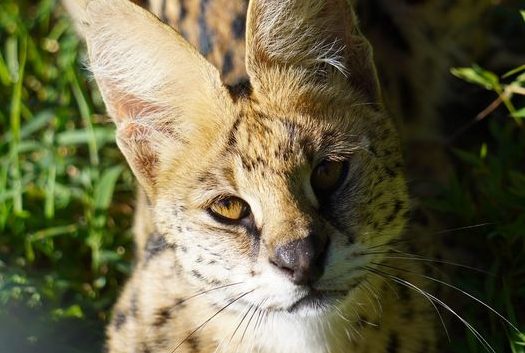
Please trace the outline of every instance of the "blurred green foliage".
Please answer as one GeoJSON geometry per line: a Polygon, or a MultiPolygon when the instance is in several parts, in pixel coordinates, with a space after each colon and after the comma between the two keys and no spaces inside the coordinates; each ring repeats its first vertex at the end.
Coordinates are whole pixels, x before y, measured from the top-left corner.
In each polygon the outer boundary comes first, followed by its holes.
{"type": "Polygon", "coordinates": [[[112,303],[130,267],[131,238],[129,231],[132,212],[132,177],[114,143],[114,128],[105,117],[95,113],[104,111],[102,101],[81,62],[82,46],[64,13],[59,9],[55,0],[43,0],[38,2],[3,0],[0,6],[0,189],[0,345],[15,351],[84,351],[74,337],[89,327],[84,345],[98,352],[103,336],[102,329],[112,303]]]}
{"type": "MultiPolygon", "coordinates": [[[[0,352],[100,352],[104,336],[103,331],[112,304],[130,270],[133,179],[114,143],[114,128],[102,114],[103,104],[93,82],[82,65],[82,46],[56,0],[0,0],[0,352]]],[[[479,276],[463,271],[454,274],[454,283],[495,307],[516,324],[525,322],[525,130],[523,122],[525,103],[521,99],[525,75],[522,66],[502,77],[478,66],[453,70],[454,74],[494,92],[495,102],[475,120],[487,125],[473,143],[454,146],[456,174],[449,184],[441,186],[442,194],[428,204],[459,226],[487,223],[485,227],[451,233],[455,246],[476,255],[468,261],[491,272],[490,276],[479,276]],[[501,104],[508,109],[495,109],[501,104]]],[[[467,320],[476,324],[498,352],[524,353],[525,338],[512,332],[487,311],[469,302],[460,312],[467,320]]],[[[481,352],[482,348],[466,330],[464,336],[453,340],[454,352],[481,352]]]]}
{"type": "MultiPolygon", "coordinates": [[[[461,136],[468,133],[473,126],[486,119],[486,132],[482,139],[467,148],[458,148],[451,145],[456,164],[455,174],[447,186],[442,186],[442,193],[439,198],[431,201],[429,206],[442,213],[444,217],[453,217],[455,225],[481,225],[481,229],[452,233],[454,245],[461,249],[468,249],[468,253],[475,258],[469,260],[475,267],[487,270],[490,274],[479,277],[460,271],[454,275],[455,282],[461,283],[461,287],[496,308],[518,327],[525,323],[525,113],[525,64],[515,68],[500,76],[477,65],[471,67],[455,68],[450,71],[454,76],[491,92],[494,100],[470,123],[458,132],[461,136]]],[[[515,353],[525,353],[525,327],[521,326],[521,332],[515,332],[494,316],[476,306],[464,306],[464,314],[489,337],[488,341],[495,346],[497,352],[508,351],[515,353]]],[[[483,350],[473,336],[465,329],[467,340],[458,344],[458,352],[482,352],[483,350]]],[[[525,11],[520,13],[525,21],[525,11]]]]}

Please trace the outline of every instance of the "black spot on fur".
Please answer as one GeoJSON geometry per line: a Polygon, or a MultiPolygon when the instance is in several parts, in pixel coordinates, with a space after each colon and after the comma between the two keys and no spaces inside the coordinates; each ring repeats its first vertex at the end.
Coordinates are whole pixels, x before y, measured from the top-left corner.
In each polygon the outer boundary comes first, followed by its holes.
{"type": "Polygon", "coordinates": [[[155,318],[156,318],[153,324],[153,326],[158,327],[156,328],[161,327],[165,325],[171,318],[171,308],[169,307],[164,307],[166,308],[161,308],[156,311],[155,314],[155,318]]]}
{"type": "Polygon", "coordinates": [[[229,91],[230,95],[234,101],[236,101],[241,98],[246,98],[250,96],[252,92],[252,87],[250,81],[247,79],[241,79],[236,83],[232,85],[227,87],[229,91]]]}
{"type": "Polygon", "coordinates": [[[199,341],[197,337],[193,336],[192,336],[188,338],[187,339],[186,341],[190,349],[190,352],[196,353],[200,352],[199,347],[199,341]]]}
{"type": "Polygon", "coordinates": [[[221,71],[224,76],[228,75],[233,69],[233,55],[231,51],[229,49],[225,54],[223,59],[223,63],[221,71]]]}
{"type": "Polygon", "coordinates": [[[251,159],[247,159],[244,155],[241,155],[241,162],[243,169],[244,169],[249,172],[251,172],[252,171],[254,167],[253,162],[251,159]]]}
{"type": "Polygon", "coordinates": [[[199,272],[196,270],[192,270],[191,272],[194,277],[200,280],[204,279],[203,278],[203,275],[199,272]]]}
{"type": "Polygon", "coordinates": [[[394,204],[394,211],[395,213],[399,213],[403,208],[404,206],[404,202],[400,200],[396,200],[394,204]]]}
{"type": "Polygon", "coordinates": [[[138,305],[138,295],[136,291],[134,291],[131,297],[130,304],[130,312],[133,318],[136,318],[138,315],[138,310],[139,312],[138,305]]]}
{"type": "Polygon", "coordinates": [[[165,236],[159,233],[152,233],[149,237],[145,246],[145,262],[146,264],[152,259],[168,249],[172,249],[176,248],[175,244],[171,244],[167,242],[165,236]]]}
{"type": "Polygon", "coordinates": [[[185,19],[187,15],[187,9],[185,4],[185,0],[179,0],[180,7],[179,8],[179,23],[185,19]]]}
{"type": "Polygon", "coordinates": [[[116,331],[119,331],[125,324],[127,320],[127,316],[124,312],[120,311],[116,311],[113,320],[113,324],[115,328],[116,331]]]}
{"type": "Polygon", "coordinates": [[[236,135],[237,135],[238,128],[240,124],[241,120],[238,116],[228,134],[228,140],[227,145],[228,149],[233,148],[237,143],[236,135]]]}
{"type": "Polygon", "coordinates": [[[152,353],[152,352],[147,344],[143,342],[140,346],[140,353],[152,353]]]}
{"type": "Polygon", "coordinates": [[[160,16],[161,21],[166,23],[168,22],[168,18],[166,16],[166,10],[167,0],[162,0],[161,5],[160,16]]]}
{"type": "Polygon", "coordinates": [[[147,261],[163,251],[167,245],[166,239],[165,239],[164,235],[158,233],[154,233],[149,236],[145,247],[146,259],[147,261]]]}
{"type": "Polygon", "coordinates": [[[198,19],[199,29],[199,49],[202,55],[206,56],[213,50],[213,46],[212,42],[213,42],[211,33],[206,20],[207,7],[210,0],[201,0],[200,5],[200,14],[198,19]]]}
{"type": "Polygon", "coordinates": [[[245,29],[246,17],[244,13],[238,13],[232,22],[232,33],[235,39],[241,39],[244,37],[245,33],[245,29]]]}
{"type": "Polygon", "coordinates": [[[395,170],[387,167],[386,169],[385,167],[385,173],[389,176],[387,177],[393,178],[397,176],[397,174],[395,170]]]}
{"type": "Polygon", "coordinates": [[[398,333],[394,332],[391,332],[389,338],[388,343],[386,347],[386,353],[397,353],[399,349],[399,338],[398,333]]]}
{"type": "Polygon", "coordinates": [[[391,214],[387,217],[386,222],[387,223],[391,223],[396,219],[404,205],[403,201],[397,200],[394,202],[394,206],[391,214]]]}
{"type": "Polygon", "coordinates": [[[179,308],[184,308],[186,304],[184,303],[186,303],[186,299],[180,298],[176,298],[175,301],[175,306],[179,308]]]}

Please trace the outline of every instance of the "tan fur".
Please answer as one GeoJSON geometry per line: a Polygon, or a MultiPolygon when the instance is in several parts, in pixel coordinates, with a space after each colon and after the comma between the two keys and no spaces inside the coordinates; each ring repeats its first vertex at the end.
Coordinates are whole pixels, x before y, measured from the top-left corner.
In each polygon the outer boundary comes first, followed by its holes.
{"type": "MultiPolygon", "coordinates": [[[[437,340],[433,329],[436,321],[426,297],[413,288],[399,290],[388,276],[398,276],[423,289],[420,267],[401,265],[385,256],[403,234],[409,207],[400,147],[393,120],[383,108],[370,47],[360,32],[352,8],[346,0],[252,0],[247,13],[246,70],[252,88],[241,92],[229,91],[216,68],[206,61],[182,36],[144,10],[125,0],[95,0],[82,3],[75,16],[87,43],[91,67],[117,130],[118,143],[145,193],[140,197],[136,223],[138,260],[132,276],[116,306],[112,325],[108,329],[109,352],[297,352],[306,353],[373,352],[406,353],[416,351],[434,352],[437,340]],[[268,261],[278,247],[314,233],[329,241],[323,276],[311,286],[330,297],[311,306],[299,304],[311,289],[293,283],[268,261]],[[325,159],[349,162],[348,178],[326,202],[311,189],[310,176],[315,167],[325,159]],[[227,195],[239,196],[249,204],[253,218],[251,226],[222,224],[209,215],[208,208],[215,199],[227,195]]],[[[199,16],[190,7],[187,16],[199,16]]],[[[165,11],[178,11],[169,5],[165,11]]]]}

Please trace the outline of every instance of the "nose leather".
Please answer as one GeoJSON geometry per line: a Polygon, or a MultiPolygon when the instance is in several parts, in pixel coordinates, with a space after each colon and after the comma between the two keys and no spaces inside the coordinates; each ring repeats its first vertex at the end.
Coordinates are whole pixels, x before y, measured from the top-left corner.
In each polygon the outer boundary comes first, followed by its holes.
{"type": "Polygon", "coordinates": [[[291,281],[298,285],[308,285],[313,283],[319,279],[322,275],[324,270],[325,255],[328,242],[313,234],[304,238],[295,240],[280,246],[275,249],[274,255],[270,262],[284,272],[290,277],[291,281]]]}

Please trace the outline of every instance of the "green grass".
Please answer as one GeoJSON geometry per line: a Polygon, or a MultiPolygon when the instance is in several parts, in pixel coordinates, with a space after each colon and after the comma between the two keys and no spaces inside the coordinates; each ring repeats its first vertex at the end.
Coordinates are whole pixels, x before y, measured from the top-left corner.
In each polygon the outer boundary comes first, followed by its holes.
{"type": "MultiPolygon", "coordinates": [[[[103,329],[116,296],[130,270],[132,244],[130,232],[133,200],[133,178],[114,142],[114,128],[105,116],[101,98],[82,64],[82,46],[55,0],[1,0],[0,8],[0,350],[8,352],[99,352],[104,338],[103,329]]],[[[469,291],[496,308],[523,330],[525,321],[525,135],[521,114],[524,103],[517,94],[504,103],[512,114],[501,107],[486,118],[474,136],[467,130],[468,142],[453,146],[456,170],[455,176],[436,199],[427,201],[443,218],[458,226],[488,223],[485,227],[449,233],[446,237],[467,255],[465,261],[490,271],[492,275],[481,275],[459,270],[452,274],[454,284],[469,291]]],[[[525,353],[525,338],[514,333],[486,310],[463,297],[461,313],[483,333],[498,352],[525,353]]],[[[482,347],[459,324],[447,349],[457,352],[483,352],[482,347]]],[[[493,74],[473,71],[462,71],[463,75],[482,75],[482,86],[501,92],[519,73],[503,79],[493,74]],[[492,86],[487,87],[487,79],[492,80],[492,86]]],[[[491,101],[472,107],[480,112],[491,101]]],[[[508,14],[504,14],[505,28],[509,29],[508,14]]]]}
{"type": "Polygon", "coordinates": [[[130,268],[131,246],[130,226],[133,184],[131,175],[114,143],[114,128],[100,112],[104,111],[101,99],[81,62],[82,47],[64,14],[57,8],[57,1],[44,0],[36,3],[25,1],[0,1],[0,168],[0,345],[18,351],[60,351],[98,351],[103,338],[103,326],[107,320],[110,307],[130,268]],[[78,344],[78,335],[83,336],[84,344],[78,344]]]}

